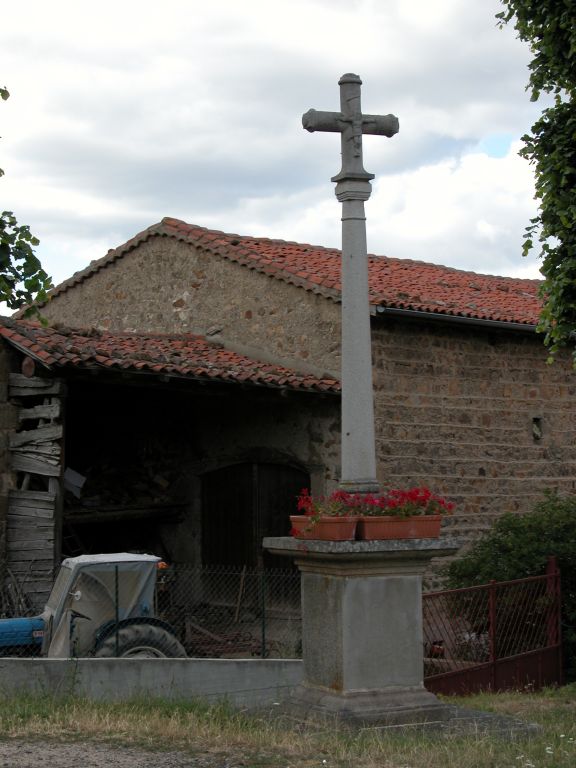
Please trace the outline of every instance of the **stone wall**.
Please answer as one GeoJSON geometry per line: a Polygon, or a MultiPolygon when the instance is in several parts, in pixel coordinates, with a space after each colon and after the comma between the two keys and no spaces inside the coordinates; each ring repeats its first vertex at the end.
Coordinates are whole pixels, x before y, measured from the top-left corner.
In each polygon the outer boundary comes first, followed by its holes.
{"type": "Polygon", "coordinates": [[[446,524],[454,526],[454,532],[468,540],[487,529],[494,518],[506,512],[528,512],[547,488],[572,493],[576,485],[576,414],[574,407],[576,376],[567,359],[548,366],[541,336],[490,330],[450,323],[429,323],[383,319],[374,327],[374,362],[377,447],[380,481],[397,485],[424,484],[454,501],[458,514],[446,524]]]}
{"type": "Polygon", "coordinates": [[[156,236],[143,243],[84,282],[57,296],[42,310],[47,318],[77,327],[96,327],[113,331],[192,332],[224,339],[229,347],[237,345],[240,351],[305,370],[315,368],[338,375],[339,367],[340,305],[310,292],[211,254],[196,250],[193,246],[174,239],[156,236]]]}

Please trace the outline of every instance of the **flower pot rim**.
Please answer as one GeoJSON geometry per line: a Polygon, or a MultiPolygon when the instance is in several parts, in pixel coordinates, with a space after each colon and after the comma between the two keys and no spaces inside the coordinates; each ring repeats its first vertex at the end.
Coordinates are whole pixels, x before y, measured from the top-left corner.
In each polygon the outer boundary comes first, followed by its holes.
{"type": "Polygon", "coordinates": [[[363,515],[357,514],[334,515],[323,513],[321,513],[317,519],[316,516],[308,515],[290,515],[290,520],[300,521],[303,520],[308,520],[312,523],[316,522],[320,519],[322,522],[339,521],[357,521],[361,519],[363,515]]]}
{"type": "Polygon", "coordinates": [[[395,521],[404,521],[420,519],[430,520],[442,519],[445,515],[441,513],[434,513],[436,514],[408,515],[382,515],[378,514],[370,515],[359,515],[360,520],[366,520],[395,521]]]}

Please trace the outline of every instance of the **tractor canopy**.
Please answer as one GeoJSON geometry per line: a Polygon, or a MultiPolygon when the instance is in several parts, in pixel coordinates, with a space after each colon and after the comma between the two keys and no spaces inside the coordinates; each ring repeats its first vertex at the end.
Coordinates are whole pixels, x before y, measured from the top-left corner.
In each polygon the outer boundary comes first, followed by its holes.
{"type": "Polygon", "coordinates": [[[154,616],[154,594],[158,557],[144,554],[115,553],[110,554],[84,555],[64,560],[42,616],[46,626],[44,652],[51,657],[87,656],[93,651],[99,629],[111,622],[154,616]]]}

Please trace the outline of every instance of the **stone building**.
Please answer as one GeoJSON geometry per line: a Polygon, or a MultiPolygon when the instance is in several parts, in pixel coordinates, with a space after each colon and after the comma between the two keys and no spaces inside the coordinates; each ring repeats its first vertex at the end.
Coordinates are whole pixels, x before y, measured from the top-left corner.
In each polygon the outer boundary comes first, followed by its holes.
{"type": "MultiPolygon", "coordinates": [[[[16,318],[3,323],[2,377],[9,392],[4,412],[4,508],[7,512],[7,551],[16,571],[40,556],[47,567],[65,551],[154,547],[175,562],[261,563],[260,536],[286,533],[287,515],[301,486],[319,493],[332,490],[339,480],[339,419],[340,253],[333,249],[215,232],[166,218],[59,285],[42,312],[49,322],[47,329],[16,318]],[[32,537],[29,549],[30,513],[40,514],[34,494],[45,494],[44,535],[32,537]],[[54,467],[48,475],[37,474],[38,460],[54,467]]],[[[535,331],[538,313],[538,281],[486,276],[413,261],[370,256],[370,294],[379,482],[387,486],[425,485],[456,503],[456,514],[446,523],[467,540],[488,527],[497,514],[528,511],[546,488],[572,493],[576,475],[575,375],[565,359],[547,366],[545,349],[535,331]]]]}

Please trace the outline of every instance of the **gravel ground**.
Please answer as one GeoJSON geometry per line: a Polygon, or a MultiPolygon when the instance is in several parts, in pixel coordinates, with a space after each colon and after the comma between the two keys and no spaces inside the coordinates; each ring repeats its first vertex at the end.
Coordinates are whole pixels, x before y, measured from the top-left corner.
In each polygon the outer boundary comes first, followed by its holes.
{"type": "Polygon", "coordinates": [[[52,768],[159,768],[234,768],[249,768],[248,762],[213,755],[197,756],[189,756],[180,752],[152,752],[131,747],[112,746],[88,743],[61,744],[49,742],[0,741],[0,768],[38,768],[46,764],[52,768]]]}

